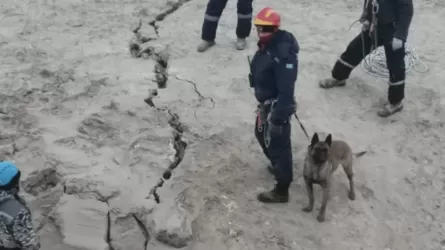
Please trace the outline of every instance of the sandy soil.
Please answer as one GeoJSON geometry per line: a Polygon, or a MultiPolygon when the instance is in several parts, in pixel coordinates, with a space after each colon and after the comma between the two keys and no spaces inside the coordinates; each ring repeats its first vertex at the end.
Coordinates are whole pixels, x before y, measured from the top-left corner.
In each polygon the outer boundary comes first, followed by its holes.
{"type": "Polygon", "coordinates": [[[15,161],[24,173],[22,183],[25,197],[31,205],[44,250],[110,249],[117,250],[162,249],[257,249],[404,250],[415,249],[436,250],[445,248],[445,189],[444,104],[445,59],[443,52],[445,33],[441,26],[445,10],[442,1],[418,0],[409,40],[430,67],[428,74],[409,72],[405,111],[388,119],[380,119],[375,114],[377,105],[386,95],[386,83],[367,74],[359,67],[346,88],[327,91],[318,88],[316,82],[329,74],[332,65],[349,40],[358,32],[359,25],[348,31],[348,27],[359,15],[362,2],[358,0],[332,1],[311,1],[263,0],[255,1],[255,11],[269,4],[282,12],[283,28],[294,33],[301,45],[301,65],[296,93],[299,103],[299,115],[309,132],[333,133],[334,138],[345,139],[357,150],[369,150],[356,164],[357,200],[350,202],[346,196],[347,182],[342,172],[336,173],[332,200],[328,207],[326,223],[319,224],[315,219],[319,204],[311,215],[300,210],[308,201],[301,176],[303,155],[308,142],[295,121],[293,125],[293,143],[295,154],[295,181],[292,186],[290,203],[285,205],[265,205],[254,200],[257,192],[272,187],[273,179],[265,169],[266,162],[253,136],[254,98],[246,80],[247,69],[246,56],[254,53],[256,40],[253,35],[249,40],[249,49],[240,53],[233,48],[236,19],[236,1],[229,1],[219,26],[217,46],[202,55],[196,52],[206,0],[151,0],[101,1],[47,0],[25,1],[2,0],[0,20],[1,86],[0,109],[0,149],[2,157],[15,161]],[[155,54],[147,59],[131,57],[127,45],[138,19],[143,21],[142,31],[155,39],[149,43],[155,54]],[[157,82],[167,86],[159,89],[152,108],[144,102],[150,90],[159,88],[157,82]],[[174,169],[171,179],[156,189],[166,168],[174,169]],[[159,199],[148,193],[155,189],[159,199]]]}

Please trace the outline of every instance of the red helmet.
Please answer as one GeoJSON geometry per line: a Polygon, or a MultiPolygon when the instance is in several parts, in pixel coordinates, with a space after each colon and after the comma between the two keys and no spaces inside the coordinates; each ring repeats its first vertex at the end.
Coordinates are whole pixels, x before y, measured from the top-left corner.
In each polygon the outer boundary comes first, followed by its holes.
{"type": "Polygon", "coordinates": [[[280,15],[276,11],[269,7],[265,7],[267,8],[263,8],[256,16],[254,20],[254,25],[267,26],[274,26],[279,27],[281,23],[281,19],[280,15]]]}

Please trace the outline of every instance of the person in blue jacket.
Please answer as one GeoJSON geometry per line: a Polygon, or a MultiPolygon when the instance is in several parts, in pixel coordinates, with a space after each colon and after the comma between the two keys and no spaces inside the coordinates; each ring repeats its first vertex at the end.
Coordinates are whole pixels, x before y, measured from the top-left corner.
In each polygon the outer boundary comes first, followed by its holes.
{"type": "Polygon", "coordinates": [[[405,87],[406,71],[405,58],[406,54],[405,47],[409,32],[409,30],[414,13],[413,0],[364,0],[363,12],[360,19],[362,26],[361,32],[353,39],[349,43],[344,51],[334,65],[331,71],[331,77],[319,81],[319,87],[326,89],[345,86],[351,73],[362,61],[367,56],[379,46],[383,46],[386,58],[386,65],[389,72],[387,102],[378,109],[377,115],[384,118],[392,115],[403,110],[403,104],[402,102],[405,97],[405,87]]]}
{"type": "Polygon", "coordinates": [[[2,161],[0,164],[0,250],[40,250],[40,243],[32,224],[31,212],[22,198],[18,194],[19,190],[20,172],[13,163],[6,161],[2,161]]]}
{"type": "Polygon", "coordinates": [[[254,88],[255,96],[259,103],[259,107],[255,125],[255,135],[266,156],[271,162],[269,170],[275,177],[277,183],[271,191],[260,193],[257,197],[259,201],[270,203],[288,202],[289,198],[289,194],[288,190],[293,179],[293,159],[291,143],[291,127],[290,120],[291,116],[296,110],[296,104],[294,96],[294,90],[298,72],[298,58],[299,46],[297,41],[293,35],[285,30],[279,29],[281,19],[279,13],[268,7],[261,10],[256,17],[254,21],[259,36],[258,49],[253,58],[250,64],[250,70],[249,79],[251,87],[254,88]]]}
{"type": "MultiPolygon", "coordinates": [[[[215,44],[216,33],[219,21],[228,1],[229,0],[208,0],[201,32],[201,36],[202,42],[198,45],[197,50],[199,52],[203,52],[207,50],[215,44]]],[[[253,4],[253,0],[237,0],[237,14],[236,37],[237,35],[236,48],[239,50],[245,50],[247,43],[246,38],[250,36],[252,25],[251,19],[252,19],[253,4]]]]}

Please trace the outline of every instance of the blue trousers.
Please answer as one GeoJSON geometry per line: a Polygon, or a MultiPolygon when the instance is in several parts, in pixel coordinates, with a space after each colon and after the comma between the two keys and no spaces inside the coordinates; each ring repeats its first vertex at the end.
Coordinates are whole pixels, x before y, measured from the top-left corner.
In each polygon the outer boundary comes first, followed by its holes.
{"type": "Polygon", "coordinates": [[[291,143],[291,125],[289,120],[284,126],[283,124],[282,134],[278,136],[270,138],[269,142],[266,135],[268,127],[267,123],[262,125],[260,120],[257,115],[255,126],[255,135],[266,157],[270,160],[274,170],[275,179],[279,185],[284,185],[288,186],[293,180],[293,157],[291,143]]]}
{"type": "Polygon", "coordinates": [[[353,69],[360,64],[363,59],[370,53],[372,45],[376,46],[383,46],[385,51],[387,68],[389,72],[388,93],[388,101],[392,104],[396,104],[402,101],[405,96],[405,60],[404,62],[405,54],[405,45],[400,49],[394,51],[392,48],[392,39],[395,31],[393,25],[377,26],[378,34],[377,44],[374,44],[373,38],[366,32],[358,34],[347,46],[346,50],[341,55],[335,64],[332,70],[333,79],[342,80],[348,79],[353,69]]]}
{"type": "MultiPolygon", "coordinates": [[[[216,37],[216,33],[219,20],[226,6],[228,0],[209,0],[206,10],[203,24],[202,29],[202,33],[201,38],[206,41],[214,41],[216,37]]],[[[245,38],[249,36],[251,31],[252,25],[252,14],[253,10],[252,5],[253,0],[238,0],[237,4],[238,22],[237,20],[236,34],[238,38],[245,38]]]]}

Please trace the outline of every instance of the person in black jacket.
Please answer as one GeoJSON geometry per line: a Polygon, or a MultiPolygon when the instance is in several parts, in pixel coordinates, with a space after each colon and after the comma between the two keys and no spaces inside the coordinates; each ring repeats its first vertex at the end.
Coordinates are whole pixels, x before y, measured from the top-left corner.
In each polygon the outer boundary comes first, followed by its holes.
{"type": "Polygon", "coordinates": [[[289,187],[293,179],[293,163],[291,143],[291,126],[290,121],[291,115],[296,111],[296,103],[294,97],[294,89],[297,78],[298,70],[298,58],[299,46],[297,41],[292,34],[284,30],[279,30],[280,22],[280,14],[269,8],[265,8],[259,12],[254,21],[259,36],[258,49],[254,56],[250,65],[251,72],[249,76],[250,84],[254,88],[255,96],[259,104],[259,108],[255,125],[255,135],[265,154],[272,164],[269,169],[275,176],[277,183],[274,189],[270,191],[260,193],[257,197],[259,201],[272,203],[283,202],[288,202],[289,198],[289,187]]]}
{"type": "Polygon", "coordinates": [[[365,0],[364,11],[361,17],[362,28],[362,32],[352,40],[335,64],[332,70],[332,78],[326,79],[319,82],[319,86],[323,88],[329,88],[346,85],[346,81],[349,77],[352,70],[374,49],[379,46],[384,46],[386,57],[386,61],[389,73],[388,103],[383,106],[377,113],[380,117],[387,117],[403,109],[402,101],[405,96],[404,89],[405,91],[405,44],[408,36],[408,32],[413,15],[413,4],[412,0],[365,0]]]}

